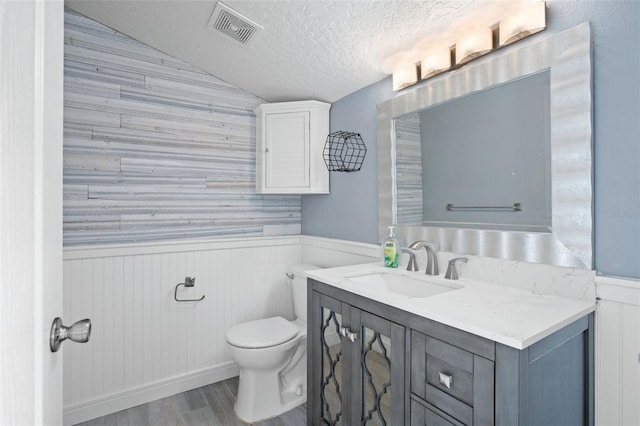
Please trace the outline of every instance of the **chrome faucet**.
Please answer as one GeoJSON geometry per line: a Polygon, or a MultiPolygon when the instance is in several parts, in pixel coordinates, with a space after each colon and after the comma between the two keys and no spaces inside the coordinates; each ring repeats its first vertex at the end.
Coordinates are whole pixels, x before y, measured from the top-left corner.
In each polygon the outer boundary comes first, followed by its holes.
{"type": "Polygon", "coordinates": [[[421,248],[425,248],[427,255],[427,264],[425,274],[435,276],[439,275],[438,263],[436,255],[437,246],[433,243],[427,241],[419,240],[412,243],[409,247],[410,249],[417,250],[421,248]]]}
{"type": "Polygon", "coordinates": [[[451,259],[448,263],[448,267],[445,276],[446,279],[456,280],[460,279],[456,268],[456,262],[460,261],[461,262],[467,263],[468,259],[469,258],[462,257],[458,257],[460,258],[455,258],[451,259]]]}
{"type": "Polygon", "coordinates": [[[410,258],[407,267],[407,271],[419,271],[419,270],[415,254],[416,253],[407,248],[403,248],[401,253],[405,253],[408,254],[410,258]]]}

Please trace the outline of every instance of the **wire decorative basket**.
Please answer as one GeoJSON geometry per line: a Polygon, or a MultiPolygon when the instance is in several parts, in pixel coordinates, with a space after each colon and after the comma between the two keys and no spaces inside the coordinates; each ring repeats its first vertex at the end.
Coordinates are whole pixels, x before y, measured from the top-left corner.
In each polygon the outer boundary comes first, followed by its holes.
{"type": "Polygon", "coordinates": [[[337,131],[328,135],[326,141],[323,152],[323,157],[326,165],[329,171],[348,172],[354,172],[360,170],[367,151],[361,136],[359,133],[341,131],[337,131]]]}

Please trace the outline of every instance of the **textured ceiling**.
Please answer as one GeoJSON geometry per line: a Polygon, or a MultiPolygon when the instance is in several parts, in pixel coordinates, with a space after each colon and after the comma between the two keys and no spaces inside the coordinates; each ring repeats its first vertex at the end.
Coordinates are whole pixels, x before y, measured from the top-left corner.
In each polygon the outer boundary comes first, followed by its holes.
{"type": "Polygon", "coordinates": [[[217,1],[67,0],[65,5],[80,13],[199,68],[219,78],[271,102],[308,99],[315,99],[332,102],[384,78],[382,63],[386,57],[400,50],[408,49],[422,38],[443,35],[454,24],[459,27],[469,17],[484,13],[498,2],[490,0],[435,0],[337,1],[225,0],[224,3],[265,27],[249,45],[243,45],[218,32],[206,27],[217,1]]]}

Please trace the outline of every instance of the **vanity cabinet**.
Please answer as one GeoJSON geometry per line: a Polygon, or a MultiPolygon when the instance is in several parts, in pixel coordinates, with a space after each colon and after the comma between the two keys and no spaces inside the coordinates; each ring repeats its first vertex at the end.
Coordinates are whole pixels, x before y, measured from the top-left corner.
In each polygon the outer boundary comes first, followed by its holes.
{"type": "Polygon", "coordinates": [[[329,114],[330,104],[317,101],[301,101],[264,104],[257,106],[254,111],[256,115],[256,191],[260,193],[283,194],[314,194],[329,193],[329,174],[322,156],[325,141],[329,131],[329,114]]]}
{"type": "Polygon", "coordinates": [[[411,392],[415,399],[411,409],[411,425],[424,425],[437,424],[439,420],[443,424],[490,425],[494,423],[494,361],[421,333],[413,331],[411,335],[411,392]]]}
{"type": "Polygon", "coordinates": [[[308,305],[308,425],[475,425],[531,426],[538,425],[593,425],[593,314],[587,315],[522,350],[517,349],[309,278],[308,305]]]}
{"type": "Polygon", "coordinates": [[[313,387],[308,388],[309,395],[308,400],[314,402],[309,409],[311,424],[346,425],[355,424],[386,425],[405,424],[404,398],[405,346],[405,327],[322,293],[309,291],[311,307],[310,313],[314,326],[310,331],[308,342],[313,341],[315,349],[309,352],[308,374],[312,376],[313,387]]]}

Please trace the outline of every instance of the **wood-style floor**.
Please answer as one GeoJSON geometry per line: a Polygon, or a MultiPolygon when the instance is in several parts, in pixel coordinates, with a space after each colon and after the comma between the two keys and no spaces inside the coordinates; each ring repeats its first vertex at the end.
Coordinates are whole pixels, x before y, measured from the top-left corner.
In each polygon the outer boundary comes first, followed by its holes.
{"type": "MultiPolygon", "coordinates": [[[[223,381],[135,407],[79,424],[79,426],[195,426],[214,425],[231,426],[247,424],[236,417],[233,407],[237,396],[238,377],[223,381]]],[[[306,424],[306,403],[278,417],[256,424],[267,426],[300,426],[306,424]]]]}

